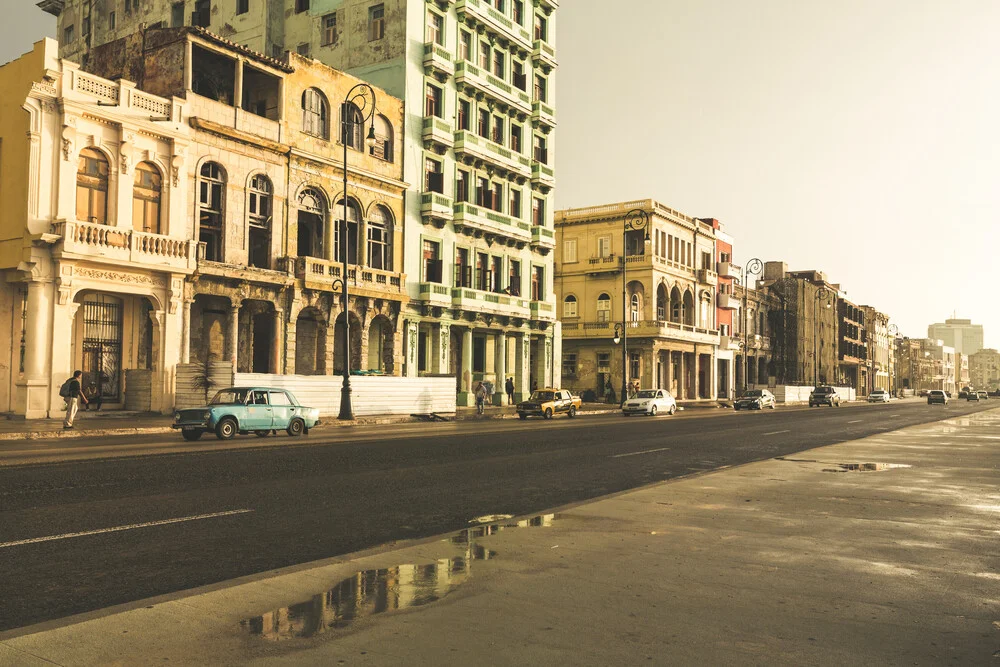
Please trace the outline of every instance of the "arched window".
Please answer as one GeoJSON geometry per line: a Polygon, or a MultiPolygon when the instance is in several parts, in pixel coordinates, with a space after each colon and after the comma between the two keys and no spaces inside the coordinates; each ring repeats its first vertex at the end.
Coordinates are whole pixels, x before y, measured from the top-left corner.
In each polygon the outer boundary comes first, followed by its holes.
{"type": "Polygon", "coordinates": [[[141,162],[136,165],[133,192],[133,230],[157,234],[161,234],[161,201],[162,179],[160,171],[151,162],[141,162]]]}
{"type": "Polygon", "coordinates": [[[667,293],[664,285],[661,283],[657,289],[656,314],[657,321],[665,321],[667,318],[667,293]]]}
{"type": "Polygon", "coordinates": [[[84,148],[80,153],[78,165],[76,195],[76,216],[79,221],[103,224],[107,224],[107,208],[109,173],[109,165],[108,161],[101,152],[93,148],[84,148]]]}
{"type": "Polygon", "coordinates": [[[257,174],[251,178],[249,186],[249,251],[248,264],[253,267],[264,268],[270,268],[271,243],[272,201],[272,183],[264,174],[257,174]]]}
{"type": "Polygon", "coordinates": [[[205,244],[204,258],[209,261],[224,262],[224,237],[223,232],[224,202],[226,179],[225,170],[216,162],[207,162],[202,165],[199,175],[199,241],[205,244]]]}
{"type": "Polygon", "coordinates": [[[393,225],[391,212],[384,205],[377,205],[370,211],[367,229],[367,251],[368,265],[373,268],[389,271],[393,271],[393,225]]]}
{"type": "Polygon", "coordinates": [[[298,255],[325,259],[327,213],[326,206],[326,199],[319,191],[312,188],[306,188],[299,195],[297,205],[297,221],[298,255]]]}
{"type": "Polygon", "coordinates": [[[678,288],[674,287],[671,291],[670,298],[670,321],[678,324],[682,322],[682,301],[680,292],[678,288]]]}
{"type": "MultiPolygon", "coordinates": [[[[359,225],[361,217],[359,205],[353,200],[348,199],[346,225],[347,238],[346,242],[347,262],[351,264],[357,264],[358,236],[359,225]]],[[[344,217],[344,200],[340,199],[335,206],[334,215],[338,220],[334,233],[334,257],[335,261],[341,261],[343,249],[341,244],[342,224],[344,217]]]]}
{"type": "Polygon", "coordinates": [[[631,297],[630,306],[630,318],[632,322],[638,322],[640,319],[640,308],[641,302],[639,294],[633,293],[631,297]]]}
{"type": "Polygon", "coordinates": [[[763,310],[759,312],[759,322],[758,333],[761,335],[766,335],[767,333],[766,321],[767,317],[767,313],[763,310]]]}
{"type": "Polygon", "coordinates": [[[329,140],[329,120],[328,105],[325,97],[322,92],[314,88],[310,88],[303,92],[302,101],[302,131],[313,136],[329,140]]]}
{"type": "Polygon", "coordinates": [[[376,140],[375,144],[371,149],[371,154],[380,159],[390,162],[394,159],[393,154],[394,150],[393,141],[393,130],[391,125],[387,119],[381,115],[376,115],[373,120],[374,131],[376,140]]]}
{"type": "Polygon", "coordinates": [[[611,301],[610,297],[607,293],[603,293],[598,297],[597,304],[597,316],[598,322],[609,322],[611,318],[611,301]]]}
{"type": "Polygon", "coordinates": [[[694,297],[690,291],[685,291],[683,298],[683,323],[692,327],[695,323],[695,319],[696,315],[695,310],[694,297]]]}
{"type": "Polygon", "coordinates": [[[363,125],[363,117],[360,110],[355,104],[348,102],[342,106],[341,121],[342,131],[341,129],[342,141],[355,150],[362,150],[364,144],[362,135],[363,125]]]}
{"type": "Polygon", "coordinates": [[[576,297],[572,295],[565,296],[563,307],[563,317],[578,317],[578,305],[576,297]]]}

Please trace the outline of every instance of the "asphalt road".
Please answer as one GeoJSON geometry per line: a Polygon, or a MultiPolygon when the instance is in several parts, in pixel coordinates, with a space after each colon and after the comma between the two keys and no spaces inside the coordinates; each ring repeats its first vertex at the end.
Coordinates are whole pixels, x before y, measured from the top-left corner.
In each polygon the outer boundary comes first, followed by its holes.
{"type": "Polygon", "coordinates": [[[772,457],[992,407],[994,403],[931,406],[915,401],[884,405],[754,412],[702,411],[670,417],[585,416],[552,420],[465,422],[337,429],[296,440],[244,438],[222,450],[210,439],[194,448],[171,436],[32,443],[32,450],[59,462],[12,465],[10,456],[0,473],[0,632],[276,568],[348,553],[402,539],[429,536],[463,528],[473,518],[490,514],[529,514],[667,479],[772,457]]]}

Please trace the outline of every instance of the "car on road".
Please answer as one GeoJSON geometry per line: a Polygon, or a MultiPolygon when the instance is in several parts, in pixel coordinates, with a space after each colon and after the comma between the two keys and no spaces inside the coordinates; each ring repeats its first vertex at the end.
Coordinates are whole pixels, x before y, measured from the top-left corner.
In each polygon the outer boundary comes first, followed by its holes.
{"type": "Polygon", "coordinates": [[[840,397],[837,393],[835,388],[831,386],[817,386],[811,392],[809,398],[809,407],[817,407],[823,405],[827,405],[831,407],[839,407],[841,403],[840,397]]]}
{"type": "Polygon", "coordinates": [[[930,390],[922,389],[923,390],[919,390],[918,395],[920,397],[924,397],[928,396],[930,390]]]}
{"type": "Polygon", "coordinates": [[[533,391],[528,401],[518,403],[516,407],[519,418],[523,420],[532,415],[542,416],[546,419],[551,419],[555,414],[564,413],[571,418],[575,417],[582,404],[581,397],[572,395],[568,390],[546,388],[533,391]]]}
{"type": "Polygon", "coordinates": [[[890,395],[887,390],[879,388],[880,389],[875,389],[869,394],[867,399],[869,403],[881,402],[886,403],[890,402],[890,395]]]}
{"type": "Polygon", "coordinates": [[[768,407],[771,409],[776,409],[776,400],[773,394],[767,390],[762,390],[755,389],[745,391],[734,403],[734,410],[738,411],[742,409],[755,409],[759,410],[768,407]]]}
{"type": "MultiPolygon", "coordinates": [[[[928,405],[936,403],[939,403],[943,405],[947,405],[949,401],[947,394],[941,390],[928,390],[926,396],[928,405]]],[[[978,401],[978,394],[976,399],[978,401]]]]}
{"type": "Polygon", "coordinates": [[[639,414],[654,416],[660,413],[666,413],[673,416],[677,409],[676,399],[665,389],[650,389],[648,390],[641,390],[623,404],[622,409],[623,415],[628,416],[639,414]]]}
{"type": "Polygon", "coordinates": [[[177,410],[171,427],[181,431],[185,440],[196,441],[205,433],[214,432],[219,440],[228,440],[239,434],[253,433],[259,437],[264,437],[278,430],[284,430],[290,436],[301,436],[319,424],[319,409],[302,406],[291,392],[284,389],[267,387],[236,387],[219,390],[210,403],[204,407],[177,410]]]}
{"type": "Polygon", "coordinates": [[[979,397],[980,400],[988,400],[989,397],[988,392],[984,391],[980,391],[976,392],[979,397]]]}
{"type": "Polygon", "coordinates": [[[966,401],[979,401],[980,399],[979,393],[975,391],[971,391],[966,393],[966,401]]]}

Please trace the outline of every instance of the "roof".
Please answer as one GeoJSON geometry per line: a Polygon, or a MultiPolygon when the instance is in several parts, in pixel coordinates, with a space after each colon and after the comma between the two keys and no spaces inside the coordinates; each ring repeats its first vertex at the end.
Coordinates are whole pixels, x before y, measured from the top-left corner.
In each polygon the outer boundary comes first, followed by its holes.
{"type": "Polygon", "coordinates": [[[211,32],[205,28],[198,26],[187,27],[187,32],[198,36],[246,56],[261,63],[288,73],[294,72],[294,68],[282,61],[262,54],[211,32]]]}

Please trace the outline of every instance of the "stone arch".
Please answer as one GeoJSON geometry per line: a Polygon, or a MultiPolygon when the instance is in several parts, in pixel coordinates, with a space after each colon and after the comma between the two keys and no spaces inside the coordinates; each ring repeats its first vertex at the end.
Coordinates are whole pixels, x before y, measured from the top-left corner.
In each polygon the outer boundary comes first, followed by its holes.
{"type": "Polygon", "coordinates": [[[669,306],[667,289],[665,282],[661,281],[656,290],[656,319],[659,321],[667,321],[669,306]]]}
{"type": "Polygon", "coordinates": [[[363,325],[358,314],[352,311],[342,312],[336,318],[334,330],[334,373],[343,373],[344,363],[345,317],[349,318],[350,330],[350,363],[351,371],[359,370],[363,361],[362,356],[363,325]]]}
{"type": "Polygon", "coordinates": [[[675,284],[670,291],[670,322],[679,324],[683,322],[683,302],[681,293],[679,287],[675,284]]]}
{"type": "Polygon", "coordinates": [[[320,309],[315,306],[307,306],[300,311],[296,319],[296,347],[295,368],[296,374],[305,375],[320,375],[326,373],[327,321],[320,309]]]}
{"type": "Polygon", "coordinates": [[[695,309],[694,296],[690,290],[684,290],[682,306],[683,318],[683,324],[691,326],[695,325],[695,309]]]}
{"type": "Polygon", "coordinates": [[[383,314],[377,314],[368,325],[367,336],[368,340],[367,351],[367,369],[381,372],[388,375],[392,375],[394,371],[394,327],[390,319],[383,314]]]}

